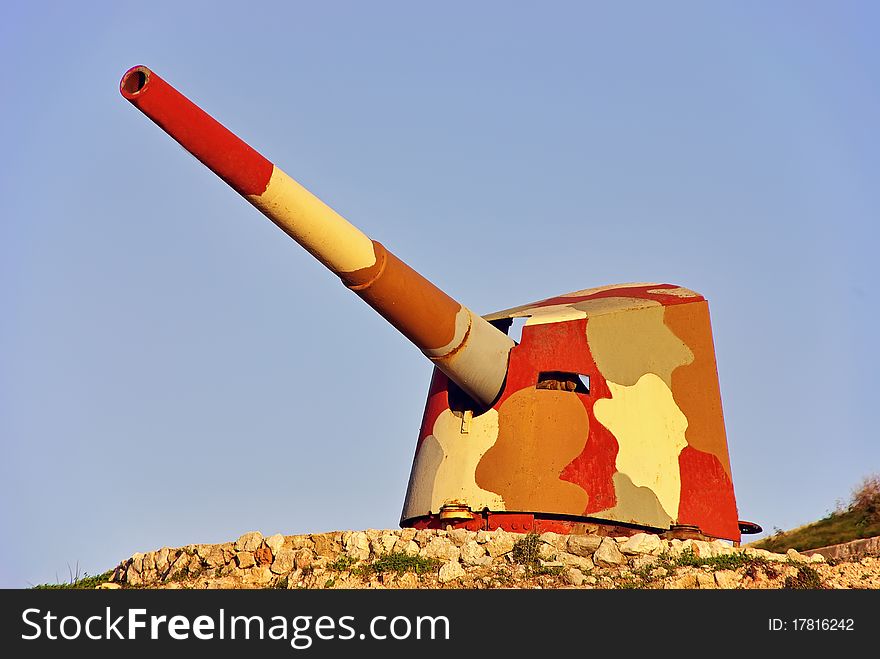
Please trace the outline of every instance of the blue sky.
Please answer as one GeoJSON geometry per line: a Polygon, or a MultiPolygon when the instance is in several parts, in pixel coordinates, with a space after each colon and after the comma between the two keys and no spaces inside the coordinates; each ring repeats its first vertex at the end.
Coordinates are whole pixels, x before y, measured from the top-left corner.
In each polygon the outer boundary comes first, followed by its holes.
{"type": "Polygon", "coordinates": [[[129,66],[147,64],[365,231],[473,309],[485,313],[572,290],[627,281],[663,281],[694,288],[709,298],[739,515],[771,531],[812,521],[834,508],[863,476],[880,471],[876,425],[877,221],[880,208],[880,48],[876,36],[880,10],[870,2],[472,3],[337,2],[71,3],[21,2],[0,8],[0,144],[0,442],[0,586],[16,587],[68,578],[68,566],[96,574],[139,550],[231,540],[246,531],[294,533],[397,526],[431,369],[426,359],[312,259],[121,98],[117,81],[129,66]]]}

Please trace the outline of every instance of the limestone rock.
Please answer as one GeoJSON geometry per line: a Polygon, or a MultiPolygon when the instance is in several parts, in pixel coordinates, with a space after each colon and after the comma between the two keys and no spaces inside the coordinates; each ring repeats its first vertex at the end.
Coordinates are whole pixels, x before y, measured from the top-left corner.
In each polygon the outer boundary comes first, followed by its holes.
{"type": "Polygon", "coordinates": [[[458,561],[460,554],[459,548],[455,546],[449,538],[445,537],[436,537],[429,542],[420,550],[419,555],[428,558],[438,559],[445,562],[458,561]]]}
{"type": "Polygon", "coordinates": [[[482,566],[491,565],[492,559],[486,552],[485,546],[477,543],[476,540],[470,540],[461,547],[461,560],[465,565],[474,566],[482,566]]]}
{"type": "Polygon", "coordinates": [[[420,547],[423,547],[429,543],[436,535],[436,531],[432,529],[420,529],[415,533],[414,540],[420,547]]]}
{"type": "Polygon", "coordinates": [[[598,548],[593,555],[593,560],[596,565],[608,567],[624,564],[626,560],[619,550],[616,542],[609,538],[604,538],[598,548]]]}
{"type": "Polygon", "coordinates": [[[696,574],[692,573],[687,573],[677,578],[671,580],[665,584],[665,588],[670,589],[696,589],[698,584],[696,574]]]}
{"type": "Polygon", "coordinates": [[[221,545],[213,545],[202,557],[206,566],[213,569],[223,567],[228,562],[230,557],[229,558],[221,545]]]}
{"type": "Polygon", "coordinates": [[[743,579],[743,584],[749,588],[754,589],[767,589],[772,588],[772,584],[765,571],[761,570],[755,571],[753,576],[748,576],[743,579]]]}
{"type": "Polygon", "coordinates": [[[385,552],[380,537],[376,537],[374,538],[370,538],[370,551],[373,556],[382,556],[385,552]]]}
{"type": "Polygon", "coordinates": [[[105,582],[96,586],[96,589],[120,589],[121,585],[117,583],[105,582]]]}
{"type": "Polygon", "coordinates": [[[661,550],[661,540],[656,534],[638,533],[629,537],[625,541],[619,548],[621,552],[626,555],[650,554],[654,555],[659,554],[661,550]]]}
{"type": "Polygon", "coordinates": [[[633,560],[633,568],[637,570],[648,568],[656,564],[659,560],[657,556],[650,554],[637,555],[633,560]]]}
{"type": "Polygon", "coordinates": [[[253,587],[262,587],[275,580],[275,576],[269,567],[257,567],[255,566],[243,572],[242,581],[243,583],[253,587]]]}
{"type": "Polygon", "coordinates": [[[589,557],[599,548],[602,542],[603,538],[591,535],[573,535],[568,538],[567,548],[567,552],[578,556],[589,557]]]}
{"type": "Polygon", "coordinates": [[[550,544],[541,542],[538,546],[537,553],[538,558],[545,561],[554,561],[558,553],[557,548],[550,544]]]}
{"type": "Polygon", "coordinates": [[[559,534],[552,532],[545,532],[539,535],[539,540],[544,543],[553,547],[558,551],[566,551],[567,549],[568,536],[559,534]]]}
{"type": "Polygon", "coordinates": [[[167,547],[163,547],[158,551],[156,559],[156,567],[158,572],[164,575],[170,566],[169,558],[171,554],[171,550],[167,547]]]}
{"type": "Polygon", "coordinates": [[[405,541],[403,539],[399,539],[395,544],[393,548],[393,552],[406,554],[410,556],[415,556],[419,554],[420,548],[413,540],[405,541]]]}
{"type": "Polygon", "coordinates": [[[714,550],[714,554],[712,554],[716,556],[727,555],[731,555],[735,553],[736,549],[722,540],[716,540],[709,544],[711,544],[714,550]]]}
{"type": "Polygon", "coordinates": [[[761,550],[750,547],[742,547],[742,552],[745,556],[750,557],[756,557],[760,556],[759,552],[765,550],[761,550]]]}
{"type": "Polygon", "coordinates": [[[387,533],[380,536],[377,540],[372,543],[375,548],[379,550],[375,552],[378,555],[391,553],[398,540],[397,534],[387,533]]]}
{"type": "Polygon", "coordinates": [[[204,588],[213,590],[224,589],[234,589],[241,588],[241,581],[239,578],[232,576],[223,576],[210,580],[206,580],[204,588]]]}
{"type": "Polygon", "coordinates": [[[584,583],[585,577],[581,571],[575,567],[570,567],[563,572],[563,580],[568,584],[574,586],[580,586],[584,583]]]}
{"type": "MultiPolygon", "coordinates": [[[[287,583],[287,589],[294,589],[298,588],[301,584],[303,577],[303,572],[299,570],[295,570],[286,575],[287,583]]],[[[281,582],[283,585],[283,576],[281,582]]]]}
{"type": "Polygon", "coordinates": [[[701,572],[696,575],[698,585],[700,589],[715,589],[717,586],[716,581],[712,573],[701,572]]]}
{"type": "Polygon", "coordinates": [[[218,545],[206,544],[199,544],[195,546],[195,554],[201,558],[202,560],[206,560],[208,556],[218,547],[218,545]]]}
{"type": "Polygon", "coordinates": [[[693,552],[696,556],[697,552],[694,546],[693,540],[687,539],[688,540],[673,539],[670,543],[668,553],[673,557],[678,557],[687,552],[693,552]]]}
{"type": "Polygon", "coordinates": [[[825,563],[826,559],[824,555],[817,553],[816,554],[812,554],[809,558],[811,563],[825,563]]]}
{"type": "Polygon", "coordinates": [[[790,560],[794,562],[801,563],[806,563],[810,561],[810,558],[801,554],[796,550],[794,548],[790,548],[786,553],[786,557],[790,560]]]}
{"type": "Polygon", "coordinates": [[[701,558],[710,558],[718,554],[717,553],[715,547],[709,542],[698,540],[691,540],[691,546],[695,555],[701,558]]]}
{"type": "Polygon", "coordinates": [[[714,575],[717,586],[722,589],[735,589],[738,587],[742,577],[734,570],[718,570],[714,575]]]}
{"type": "Polygon", "coordinates": [[[234,548],[237,552],[254,552],[260,545],[263,539],[262,535],[258,530],[241,535],[235,543],[234,548]]]}
{"type": "Polygon", "coordinates": [[[145,570],[141,576],[145,585],[153,584],[159,581],[159,576],[157,572],[153,569],[149,570],[145,570]]]}
{"type": "Polygon", "coordinates": [[[368,560],[370,556],[370,542],[368,536],[363,532],[353,532],[348,537],[345,543],[345,552],[356,560],[368,560]]]}
{"type": "Polygon", "coordinates": [[[285,540],[283,534],[276,534],[264,539],[264,541],[274,557],[281,550],[284,544],[285,540]]]}
{"type": "Polygon", "coordinates": [[[413,589],[418,587],[419,580],[417,575],[411,572],[407,572],[400,576],[397,583],[398,587],[404,589],[413,589]]]}
{"type": "Polygon", "coordinates": [[[474,532],[461,528],[453,529],[448,532],[449,539],[458,547],[462,547],[467,542],[473,538],[470,537],[475,535],[474,532]]]}
{"type": "Polygon", "coordinates": [[[140,552],[137,552],[130,557],[129,570],[139,574],[143,571],[143,564],[144,554],[140,552]]]}
{"type": "Polygon", "coordinates": [[[191,559],[190,555],[185,552],[181,552],[171,564],[165,576],[166,579],[174,578],[183,573],[186,573],[189,569],[190,559],[191,559]]]}
{"type": "MultiPolygon", "coordinates": [[[[171,559],[166,572],[164,576],[168,577],[186,567],[186,564],[189,563],[189,557],[185,554],[171,554],[171,559]]],[[[132,566],[129,566],[128,573],[131,574],[132,570],[132,566]]]]}
{"type": "Polygon", "coordinates": [[[590,557],[579,556],[565,552],[559,552],[557,555],[557,561],[566,566],[575,567],[581,570],[591,570],[595,568],[593,561],[590,557]]]}
{"type": "Polygon", "coordinates": [[[304,570],[312,565],[314,559],[314,555],[311,549],[304,547],[295,552],[294,563],[296,569],[304,570]]]}
{"type": "Polygon", "coordinates": [[[485,543],[488,554],[493,558],[506,554],[513,550],[516,540],[515,536],[506,532],[501,529],[492,532],[492,537],[485,543]]]}
{"type": "Polygon", "coordinates": [[[295,550],[305,548],[313,549],[315,545],[311,535],[296,535],[294,536],[287,536],[285,539],[284,547],[295,550]]]}
{"type": "Polygon", "coordinates": [[[284,574],[294,570],[296,559],[296,550],[283,548],[277,553],[271,566],[271,571],[276,574],[284,574]]]}
{"type": "Polygon", "coordinates": [[[441,567],[439,573],[439,579],[440,583],[447,583],[464,577],[466,573],[465,571],[457,560],[450,560],[441,567]]]}
{"type": "Polygon", "coordinates": [[[744,551],[745,555],[764,559],[771,562],[784,562],[788,560],[787,555],[778,554],[762,549],[747,547],[744,551]]]}
{"type": "Polygon", "coordinates": [[[408,542],[413,541],[417,532],[416,529],[410,528],[404,528],[399,533],[399,539],[403,542],[408,542]]]}
{"type": "Polygon", "coordinates": [[[480,544],[484,544],[490,540],[493,536],[493,532],[488,531],[484,530],[477,531],[476,541],[480,544]]]}
{"type": "Polygon", "coordinates": [[[253,567],[256,565],[255,557],[253,551],[240,551],[236,553],[235,558],[236,564],[239,569],[245,569],[253,567]]]}
{"type": "Polygon", "coordinates": [[[322,534],[314,534],[311,536],[314,543],[314,551],[319,555],[334,559],[343,551],[342,533],[324,533],[322,534]]]}

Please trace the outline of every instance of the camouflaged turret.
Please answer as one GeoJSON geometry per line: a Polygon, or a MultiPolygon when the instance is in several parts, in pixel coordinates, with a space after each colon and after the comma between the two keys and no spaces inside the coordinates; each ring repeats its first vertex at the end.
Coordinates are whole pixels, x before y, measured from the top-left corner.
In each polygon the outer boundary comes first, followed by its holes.
{"type": "Polygon", "coordinates": [[[147,68],[139,65],[126,72],[120,84],[120,93],[339,277],[352,290],[416,345],[435,365],[401,518],[401,526],[570,532],[587,531],[632,533],[639,530],[739,541],[742,526],[737,517],[707,303],[699,293],[669,284],[625,284],[577,291],[481,317],[441,291],[379,243],[372,240],[147,68]],[[515,319],[526,319],[519,342],[507,335],[515,319]]]}

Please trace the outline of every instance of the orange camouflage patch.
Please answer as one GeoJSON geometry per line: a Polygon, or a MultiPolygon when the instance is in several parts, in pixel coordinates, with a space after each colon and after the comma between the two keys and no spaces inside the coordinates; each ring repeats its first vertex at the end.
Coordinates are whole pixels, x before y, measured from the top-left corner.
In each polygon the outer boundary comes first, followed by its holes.
{"type": "Polygon", "coordinates": [[[586,491],[578,485],[560,479],[560,472],[583,451],[589,432],[589,419],[585,408],[578,397],[572,393],[550,390],[539,390],[532,387],[518,391],[507,398],[498,410],[498,440],[485,454],[476,469],[476,481],[480,488],[501,494],[508,510],[517,511],[539,510],[561,514],[580,515],[587,505],[589,497],[586,491]]]}

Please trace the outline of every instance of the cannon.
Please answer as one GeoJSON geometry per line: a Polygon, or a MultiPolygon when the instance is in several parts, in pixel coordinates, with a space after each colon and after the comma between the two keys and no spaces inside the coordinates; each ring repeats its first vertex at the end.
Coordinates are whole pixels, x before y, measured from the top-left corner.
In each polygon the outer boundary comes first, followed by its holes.
{"type": "Polygon", "coordinates": [[[701,294],[674,284],[634,283],[583,289],[482,316],[456,301],[377,242],[366,235],[145,66],[134,66],[123,75],[119,87],[122,95],[336,275],[349,288],[409,339],[434,365],[400,522],[403,527],[430,528],[504,529],[521,532],[657,533],[668,537],[717,538],[739,543],[741,532],[757,532],[757,525],[738,521],[707,300],[701,294]],[[518,342],[509,335],[514,322],[524,323],[518,342]]]}

